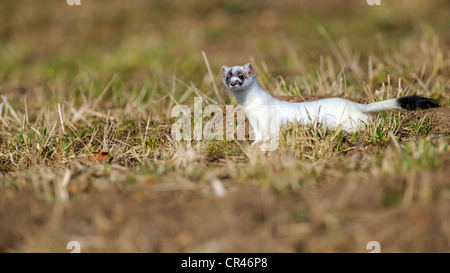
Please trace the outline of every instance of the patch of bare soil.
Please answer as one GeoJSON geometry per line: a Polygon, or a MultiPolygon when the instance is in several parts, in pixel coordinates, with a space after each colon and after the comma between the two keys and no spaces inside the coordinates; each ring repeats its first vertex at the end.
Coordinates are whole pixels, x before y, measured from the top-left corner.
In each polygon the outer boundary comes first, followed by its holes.
{"type": "Polygon", "coordinates": [[[430,134],[438,134],[449,135],[450,133],[450,107],[438,107],[440,108],[435,108],[423,110],[421,111],[417,111],[414,116],[415,118],[419,118],[425,116],[430,119],[432,123],[432,127],[429,133],[430,134]]]}
{"type": "Polygon", "coordinates": [[[298,193],[276,194],[268,188],[252,185],[242,185],[231,179],[222,180],[229,193],[220,199],[202,185],[170,188],[150,181],[143,181],[129,186],[125,182],[112,184],[103,189],[94,188],[71,196],[71,200],[66,203],[50,204],[37,197],[31,185],[18,189],[10,187],[4,188],[0,193],[0,252],[44,252],[55,251],[68,252],[65,247],[70,240],[80,241],[82,252],[368,252],[365,247],[369,241],[380,241],[382,252],[444,252],[450,250],[450,194],[447,181],[450,171],[450,165],[445,163],[439,171],[374,178],[364,173],[354,173],[337,180],[327,179],[318,187],[305,189],[298,193]],[[406,190],[411,193],[401,197],[406,190]]]}

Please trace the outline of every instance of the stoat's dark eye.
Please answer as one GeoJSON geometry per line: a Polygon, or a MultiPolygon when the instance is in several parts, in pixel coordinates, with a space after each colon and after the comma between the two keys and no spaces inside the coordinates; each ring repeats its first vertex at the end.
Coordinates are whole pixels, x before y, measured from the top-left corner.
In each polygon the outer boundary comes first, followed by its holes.
{"type": "Polygon", "coordinates": [[[227,76],[226,79],[227,83],[229,80],[229,76],[227,76]]]}
{"type": "Polygon", "coordinates": [[[245,79],[244,78],[243,75],[240,75],[239,78],[241,80],[245,79]]]}

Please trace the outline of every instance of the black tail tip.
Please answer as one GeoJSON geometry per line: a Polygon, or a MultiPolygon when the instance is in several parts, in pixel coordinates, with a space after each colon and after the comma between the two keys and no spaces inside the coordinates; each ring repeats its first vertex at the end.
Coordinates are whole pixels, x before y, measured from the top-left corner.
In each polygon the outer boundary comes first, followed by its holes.
{"type": "Polygon", "coordinates": [[[416,95],[411,95],[413,96],[408,96],[397,99],[399,104],[402,109],[411,110],[434,108],[439,107],[439,105],[432,99],[416,95]]]}

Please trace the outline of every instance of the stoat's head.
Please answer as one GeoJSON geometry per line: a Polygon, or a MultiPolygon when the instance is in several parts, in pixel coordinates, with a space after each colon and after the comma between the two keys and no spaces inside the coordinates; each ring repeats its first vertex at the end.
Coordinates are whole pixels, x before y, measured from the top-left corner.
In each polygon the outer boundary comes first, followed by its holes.
{"type": "Polygon", "coordinates": [[[254,80],[256,80],[255,75],[255,69],[251,63],[248,63],[243,66],[235,66],[231,67],[223,66],[222,69],[222,73],[224,85],[229,89],[233,91],[242,91],[246,90],[249,86],[253,84],[254,80]]]}

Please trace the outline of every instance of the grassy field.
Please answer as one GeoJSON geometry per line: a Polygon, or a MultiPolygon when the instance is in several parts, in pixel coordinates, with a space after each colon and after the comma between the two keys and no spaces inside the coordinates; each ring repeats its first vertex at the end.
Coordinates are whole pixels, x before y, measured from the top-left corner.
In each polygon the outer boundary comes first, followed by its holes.
{"type": "Polygon", "coordinates": [[[368,241],[379,241],[382,252],[450,252],[450,63],[449,0],[430,1],[412,0],[381,1],[381,6],[370,6],[363,0],[343,1],[283,0],[216,1],[182,0],[152,1],[117,1],[81,0],[81,6],[70,6],[64,1],[6,0],[0,4],[0,252],[67,252],[68,241],[79,241],[82,252],[370,252],[366,248],[368,241]],[[280,133],[280,147],[274,152],[261,152],[247,141],[205,140],[174,141],[171,137],[171,109],[178,104],[194,106],[194,97],[202,97],[204,104],[233,105],[238,103],[222,83],[220,69],[222,65],[240,65],[253,62],[260,84],[272,94],[285,100],[298,101],[340,96],[362,103],[415,94],[435,99],[442,107],[411,112],[397,110],[374,115],[374,121],[362,132],[348,133],[314,126],[304,127],[292,126],[280,133]]]}

